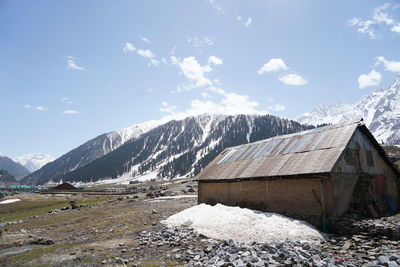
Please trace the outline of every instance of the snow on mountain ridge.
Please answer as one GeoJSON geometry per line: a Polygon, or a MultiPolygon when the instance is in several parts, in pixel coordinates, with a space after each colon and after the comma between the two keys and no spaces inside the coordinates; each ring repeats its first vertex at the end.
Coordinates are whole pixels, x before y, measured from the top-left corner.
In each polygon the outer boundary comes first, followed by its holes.
{"type": "Polygon", "coordinates": [[[357,118],[364,118],[364,122],[379,142],[390,143],[400,143],[400,75],[398,75],[390,87],[376,90],[370,94],[365,96],[360,100],[354,104],[336,103],[329,105],[320,105],[310,113],[306,113],[295,119],[301,123],[314,125],[326,123],[334,124],[357,118]]]}
{"type": "Polygon", "coordinates": [[[39,153],[31,153],[29,154],[23,155],[15,158],[14,160],[19,163],[31,172],[33,172],[39,169],[43,166],[52,161],[56,159],[52,156],[47,154],[39,153]]]}
{"type": "Polygon", "coordinates": [[[324,124],[330,124],[328,123],[335,124],[341,122],[343,119],[343,114],[347,114],[353,111],[353,105],[339,102],[328,105],[324,105],[322,104],[317,106],[312,112],[306,113],[297,118],[296,120],[302,123],[307,124],[313,125],[324,124]]]}

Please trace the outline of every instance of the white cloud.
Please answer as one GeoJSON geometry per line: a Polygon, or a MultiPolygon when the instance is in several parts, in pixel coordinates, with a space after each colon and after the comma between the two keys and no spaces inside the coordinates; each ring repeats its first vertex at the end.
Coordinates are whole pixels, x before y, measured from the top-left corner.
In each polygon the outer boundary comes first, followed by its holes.
{"type": "Polygon", "coordinates": [[[390,17],[388,13],[381,12],[379,11],[380,12],[375,12],[373,15],[373,21],[374,21],[379,24],[381,24],[392,25],[394,22],[394,20],[390,17]]]}
{"type": "Polygon", "coordinates": [[[363,21],[358,19],[359,18],[354,18],[350,20],[349,20],[348,24],[352,26],[358,26],[358,27],[357,31],[363,34],[368,36],[371,39],[376,39],[377,37],[376,33],[375,32],[372,28],[373,25],[375,25],[375,22],[368,20],[363,21]]]}
{"type": "Polygon", "coordinates": [[[201,66],[198,62],[194,56],[190,57],[184,58],[180,60],[173,56],[171,59],[172,63],[178,65],[183,75],[188,79],[193,82],[194,82],[195,86],[198,87],[208,86],[212,85],[212,81],[204,76],[206,73],[212,71],[212,69],[209,65],[201,66]]]}
{"type": "Polygon", "coordinates": [[[160,107],[160,111],[163,112],[171,114],[176,114],[175,109],[176,111],[177,107],[173,105],[170,105],[168,102],[164,101],[162,102],[161,103],[162,107],[160,107]]]}
{"type": "Polygon", "coordinates": [[[66,69],[69,70],[76,70],[83,71],[86,69],[82,67],[77,65],[75,62],[76,58],[72,57],[73,56],[68,56],[67,59],[67,64],[66,69]]]}
{"type": "Polygon", "coordinates": [[[257,73],[261,75],[261,74],[271,72],[284,71],[288,70],[288,68],[285,63],[281,58],[271,58],[268,62],[263,65],[257,72],[257,73]]]}
{"type": "Polygon", "coordinates": [[[45,112],[43,111],[48,111],[48,108],[41,105],[35,107],[29,104],[25,104],[24,106],[23,104],[24,108],[29,109],[36,109],[34,110],[45,112]]]}
{"type": "Polygon", "coordinates": [[[66,97],[62,97],[61,100],[63,103],[68,104],[72,104],[72,102],[70,98],[66,97]]]}
{"type": "Polygon", "coordinates": [[[398,24],[392,27],[391,30],[392,31],[396,33],[399,33],[400,35],[400,23],[398,23],[398,24]]]}
{"type": "Polygon", "coordinates": [[[216,65],[221,65],[223,64],[223,60],[222,59],[215,56],[210,56],[208,60],[208,64],[211,65],[211,64],[216,65]]]}
{"type": "Polygon", "coordinates": [[[35,109],[39,111],[48,111],[48,108],[43,106],[36,106],[35,109]]]}
{"type": "Polygon", "coordinates": [[[176,65],[179,63],[179,59],[175,56],[171,56],[170,58],[171,64],[176,65]]]}
{"type": "Polygon", "coordinates": [[[218,12],[223,14],[224,12],[223,8],[218,4],[216,0],[206,0],[206,2],[210,4],[212,8],[216,9],[218,12]]]}
{"type": "Polygon", "coordinates": [[[160,110],[167,113],[174,114],[174,117],[184,117],[208,113],[232,115],[241,114],[256,114],[263,115],[268,114],[267,109],[261,109],[259,103],[251,99],[248,95],[231,92],[227,92],[221,88],[212,86],[205,89],[207,90],[200,93],[204,100],[196,99],[191,100],[189,108],[182,112],[176,112],[176,106],[171,105],[164,101],[160,110]],[[215,101],[207,100],[213,97],[212,93],[218,94],[215,97],[215,101]]]}
{"type": "Polygon", "coordinates": [[[278,79],[286,85],[300,86],[305,85],[309,82],[308,81],[300,75],[295,73],[291,73],[293,74],[289,74],[282,76],[278,77],[280,78],[278,79]]]}
{"type": "Polygon", "coordinates": [[[159,66],[160,65],[160,61],[156,59],[152,58],[151,58],[148,64],[148,65],[159,66]]]}
{"type": "Polygon", "coordinates": [[[142,37],[141,40],[146,43],[151,43],[151,41],[146,37],[142,37]]]}
{"type": "MultiPolygon", "coordinates": [[[[386,3],[382,5],[373,9],[372,17],[368,19],[353,18],[348,21],[348,25],[353,27],[357,27],[357,31],[364,35],[368,36],[371,39],[377,39],[379,36],[377,32],[379,29],[384,28],[389,26],[391,31],[396,33],[400,33],[400,22],[396,21],[389,12],[390,12],[389,7],[391,7],[390,3],[386,3]]],[[[396,6],[393,6],[392,10],[396,10],[396,6]]]]}
{"type": "Polygon", "coordinates": [[[238,15],[237,20],[243,24],[247,27],[249,27],[252,23],[252,17],[248,17],[247,20],[244,20],[240,15],[239,17],[238,15]]]}
{"type": "Polygon", "coordinates": [[[64,109],[63,114],[68,115],[74,115],[79,114],[79,111],[75,110],[65,110],[64,109]]]}
{"type": "Polygon", "coordinates": [[[153,88],[149,88],[148,87],[147,92],[152,93],[156,92],[155,91],[153,88]]]}
{"type": "Polygon", "coordinates": [[[380,73],[375,70],[373,70],[368,74],[363,74],[359,76],[358,80],[359,88],[362,89],[366,87],[373,86],[375,86],[379,84],[381,80],[382,76],[380,73]]]}
{"type": "Polygon", "coordinates": [[[156,55],[148,49],[144,50],[145,49],[141,49],[137,50],[137,53],[141,56],[145,58],[154,58],[156,55]]]}
{"type": "Polygon", "coordinates": [[[132,44],[128,42],[127,41],[123,47],[123,51],[126,53],[132,53],[136,51],[137,50],[135,46],[132,44]]]}
{"type": "Polygon", "coordinates": [[[396,72],[400,72],[400,61],[391,61],[387,60],[382,56],[380,56],[376,58],[375,66],[376,65],[384,64],[383,65],[386,71],[396,72]]]}
{"type": "Polygon", "coordinates": [[[268,107],[269,110],[278,111],[282,111],[286,109],[287,108],[283,105],[279,104],[276,104],[268,107]]]}
{"type": "Polygon", "coordinates": [[[202,92],[201,94],[203,98],[211,98],[211,95],[206,92],[202,92]]]}
{"type": "Polygon", "coordinates": [[[207,113],[212,113],[232,115],[241,114],[256,114],[263,115],[269,113],[265,110],[258,109],[259,103],[255,101],[252,101],[248,95],[243,95],[235,93],[225,92],[224,90],[223,99],[219,102],[213,102],[208,100],[204,101],[197,99],[191,100],[190,108],[184,112],[189,115],[195,115],[207,113]]]}
{"type": "Polygon", "coordinates": [[[252,22],[252,18],[250,17],[249,17],[246,22],[245,25],[246,27],[250,26],[252,22]]]}
{"type": "MultiPolygon", "coordinates": [[[[144,58],[149,59],[148,65],[151,66],[159,66],[160,64],[160,60],[156,58],[156,54],[151,51],[148,49],[138,49],[132,44],[128,42],[124,45],[123,50],[123,51],[127,53],[131,53],[135,52],[139,55],[144,58]]],[[[162,58],[162,62],[165,64],[167,64],[167,60],[164,58],[162,58]]],[[[146,38],[142,36],[142,40],[145,38],[145,40],[150,41],[146,38]]]]}
{"type": "Polygon", "coordinates": [[[180,93],[186,91],[191,91],[197,87],[195,84],[189,83],[184,83],[186,84],[181,84],[176,87],[176,89],[172,90],[171,93],[180,93]]]}
{"type": "Polygon", "coordinates": [[[162,56],[161,61],[164,65],[168,65],[169,64],[167,59],[163,57],[162,56]]]}
{"type": "Polygon", "coordinates": [[[200,47],[206,45],[210,46],[214,44],[214,40],[213,38],[205,37],[202,38],[198,37],[194,37],[190,38],[187,38],[187,42],[191,44],[194,47],[200,47]]]}

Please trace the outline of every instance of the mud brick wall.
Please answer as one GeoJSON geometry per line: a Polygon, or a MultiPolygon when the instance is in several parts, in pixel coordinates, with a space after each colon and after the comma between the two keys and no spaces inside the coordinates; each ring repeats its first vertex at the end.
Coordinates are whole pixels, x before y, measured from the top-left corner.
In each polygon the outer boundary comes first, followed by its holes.
{"type": "MultiPolygon", "coordinates": [[[[300,179],[258,180],[239,181],[225,182],[199,182],[199,203],[215,204],[219,203],[231,206],[239,206],[243,208],[257,209],[258,210],[278,213],[296,218],[301,218],[315,225],[319,225],[322,212],[320,201],[321,197],[320,193],[321,191],[320,184],[322,179],[300,179]]],[[[325,202],[326,210],[332,209],[331,196],[330,182],[324,180],[323,185],[325,194],[324,198],[325,202]]]]}

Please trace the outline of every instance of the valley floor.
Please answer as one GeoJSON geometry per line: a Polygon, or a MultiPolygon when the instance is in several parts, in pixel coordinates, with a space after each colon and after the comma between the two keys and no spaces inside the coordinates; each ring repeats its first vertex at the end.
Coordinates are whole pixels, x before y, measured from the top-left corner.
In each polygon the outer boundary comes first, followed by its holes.
{"type": "Polygon", "coordinates": [[[181,265],[175,261],[167,260],[166,255],[151,250],[144,251],[138,247],[139,233],[144,230],[154,229],[158,227],[161,220],[182,210],[197,204],[197,198],[192,194],[187,197],[176,198],[146,198],[144,193],[135,198],[138,195],[113,196],[76,196],[25,194],[17,195],[21,202],[4,205],[0,205],[0,266],[90,266],[123,264],[128,262],[142,266],[181,265]],[[72,199],[83,208],[60,211],[61,208],[67,206],[72,199]]]}
{"type": "Polygon", "coordinates": [[[343,237],[328,236],[325,242],[314,244],[295,241],[246,245],[228,241],[218,241],[193,233],[188,227],[168,229],[161,222],[170,216],[197,204],[196,185],[192,182],[183,181],[167,185],[163,192],[179,192],[179,196],[156,196],[159,190],[125,195],[61,195],[19,194],[8,199],[22,199],[20,201],[0,206],[0,266],[183,266],[189,262],[189,266],[353,266],[397,266],[400,262],[400,241],[391,239],[386,234],[385,225],[391,223],[397,229],[400,222],[400,215],[376,221],[365,221],[365,226],[360,224],[360,233],[343,237]],[[75,201],[79,208],[73,209],[64,209],[71,201],[75,201]],[[370,231],[374,227],[382,232],[370,231]],[[187,193],[189,187],[192,193],[187,193]]]}

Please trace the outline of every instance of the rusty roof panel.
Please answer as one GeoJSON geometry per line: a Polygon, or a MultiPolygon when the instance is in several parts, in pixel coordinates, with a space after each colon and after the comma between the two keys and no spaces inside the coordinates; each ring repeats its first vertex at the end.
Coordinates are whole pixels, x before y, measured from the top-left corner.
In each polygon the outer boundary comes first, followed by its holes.
{"type": "Polygon", "coordinates": [[[360,122],[355,122],[350,124],[333,125],[288,135],[280,136],[240,146],[229,148],[218,156],[198,175],[198,179],[229,179],[291,175],[323,173],[330,172],[358,126],[360,122]]]}

